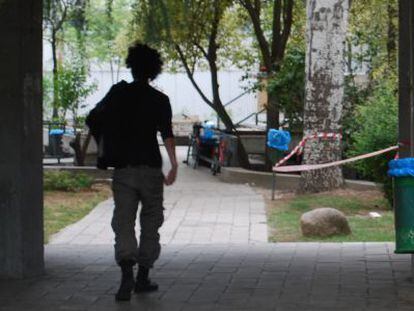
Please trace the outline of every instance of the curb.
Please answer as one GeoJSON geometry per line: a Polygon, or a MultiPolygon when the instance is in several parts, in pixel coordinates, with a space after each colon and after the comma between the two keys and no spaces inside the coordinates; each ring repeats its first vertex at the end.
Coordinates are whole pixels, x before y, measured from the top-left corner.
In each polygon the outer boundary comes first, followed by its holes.
{"type": "MultiPolygon", "coordinates": [[[[263,172],[253,171],[235,167],[222,167],[219,177],[220,180],[227,183],[247,184],[267,189],[272,189],[272,173],[268,172],[263,172]]],[[[300,175],[290,174],[276,174],[276,190],[288,190],[297,189],[300,181],[300,175]]],[[[356,180],[345,180],[346,187],[353,190],[363,191],[382,190],[382,184],[381,184],[368,181],[356,180]]]]}

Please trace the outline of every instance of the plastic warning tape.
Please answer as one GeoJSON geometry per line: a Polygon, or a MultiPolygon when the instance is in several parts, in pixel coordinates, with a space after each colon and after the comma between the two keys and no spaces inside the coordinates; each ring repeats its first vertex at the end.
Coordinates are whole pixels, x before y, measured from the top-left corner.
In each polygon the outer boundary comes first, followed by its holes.
{"type": "Polygon", "coordinates": [[[282,167],[274,167],[273,170],[275,172],[287,173],[307,171],[326,168],[336,166],[342,165],[360,160],[365,159],[399,149],[399,146],[391,146],[391,147],[370,153],[343,160],[332,162],[320,164],[297,165],[288,166],[282,167]]]}
{"type": "Polygon", "coordinates": [[[286,156],[278,162],[276,164],[274,167],[278,167],[286,163],[292,156],[296,154],[299,155],[303,152],[304,147],[307,141],[311,139],[319,139],[317,138],[324,139],[342,139],[342,135],[339,133],[316,133],[314,134],[308,135],[304,137],[292,151],[286,156]]]}

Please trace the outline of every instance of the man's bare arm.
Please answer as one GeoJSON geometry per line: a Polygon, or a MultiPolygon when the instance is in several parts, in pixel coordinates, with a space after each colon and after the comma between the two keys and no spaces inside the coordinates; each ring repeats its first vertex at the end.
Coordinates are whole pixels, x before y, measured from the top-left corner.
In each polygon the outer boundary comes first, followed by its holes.
{"type": "Polygon", "coordinates": [[[171,168],[164,180],[165,185],[171,185],[175,182],[177,175],[178,165],[176,157],[175,143],[175,139],[173,138],[166,138],[164,141],[165,147],[167,151],[169,159],[171,164],[171,168]]]}

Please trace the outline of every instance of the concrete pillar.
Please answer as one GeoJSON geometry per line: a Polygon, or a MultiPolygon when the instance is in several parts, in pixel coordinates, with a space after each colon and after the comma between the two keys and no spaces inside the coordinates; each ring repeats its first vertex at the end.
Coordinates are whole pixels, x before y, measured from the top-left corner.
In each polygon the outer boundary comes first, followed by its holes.
{"type": "MultiPolygon", "coordinates": [[[[410,0],[399,0],[399,23],[400,27],[399,34],[399,138],[400,148],[399,152],[400,158],[414,157],[414,1],[410,0]]],[[[414,254],[411,254],[412,281],[414,279],[414,254]]]]}
{"type": "Polygon", "coordinates": [[[0,0],[0,138],[0,278],[21,278],[42,274],[44,265],[43,258],[43,213],[42,190],[42,94],[41,90],[42,62],[42,0],[0,0]]]}

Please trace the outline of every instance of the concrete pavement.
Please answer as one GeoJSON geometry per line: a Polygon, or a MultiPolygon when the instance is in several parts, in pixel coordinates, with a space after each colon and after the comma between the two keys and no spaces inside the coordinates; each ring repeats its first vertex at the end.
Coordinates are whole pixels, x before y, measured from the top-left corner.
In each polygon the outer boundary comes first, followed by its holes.
{"type": "Polygon", "coordinates": [[[182,165],[177,185],[166,190],[166,221],[161,233],[163,246],[161,257],[154,268],[152,278],[161,285],[157,293],[136,295],[128,303],[116,303],[113,298],[119,283],[119,268],[114,264],[112,243],[113,237],[109,224],[112,210],[112,202],[108,201],[101,204],[84,219],[58,233],[46,247],[46,274],[37,278],[24,280],[0,280],[0,311],[63,310],[83,311],[142,310],[284,310],[317,311],[330,310],[414,310],[414,286],[411,279],[410,255],[395,255],[393,243],[268,243],[264,199],[248,186],[221,183],[205,169],[193,170],[182,165]]]}

